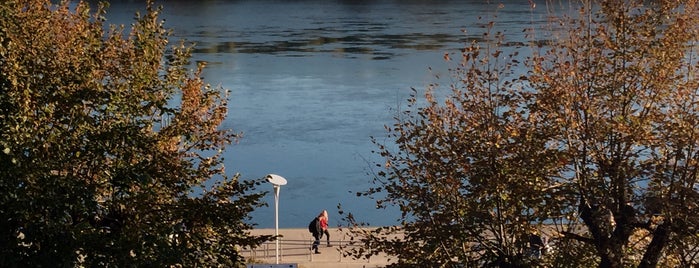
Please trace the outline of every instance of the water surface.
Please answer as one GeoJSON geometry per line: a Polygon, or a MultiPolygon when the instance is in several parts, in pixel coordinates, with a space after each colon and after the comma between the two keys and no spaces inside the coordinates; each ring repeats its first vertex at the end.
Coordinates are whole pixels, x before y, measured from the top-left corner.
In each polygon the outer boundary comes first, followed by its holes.
{"type": "MultiPolygon", "coordinates": [[[[246,179],[261,178],[270,173],[278,174],[288,179],[288,185],[281,187],[279,214],[280,227],[302,227],[322,209],[329,210],[331,226],[339,223],[338,204],[342,203],[344,210],[373,225],[396,224],[399,214],[396,209],[376,210],[371,199],[357,198],[354,193],[370,187],[373,164],[382,160],[371,151],[377,148],[371,143],[370,136],[385,140],[384,125],[392,124],[395,112],[405,107],[405,100],[414,88],[421,90],[433,82],[448,83],[447,65],[443,60],[444,53],[457,53],[466,43],[483,38],[484,27],[493,15],[497,16],[497,29],[505,32],[515,40],[524,40],[522,29],[545,22],[545,10],[541,7],[531,10],[527,1],[505,1],[501,9],[482,0],[475,1],[380,1],[264,1],[167,1],[162,3],[166,27],[173,29],[175,37],[196,43],[193,60],[209,62],[203,76],[208,82],[231,90],[230,113],[225,126],[244,133],[244,137],[236,144],[227,149],[225,165],[228,172],[238,172],[246,179]],[[435,75],[441,75],[442,81],[435,80],[435,75]]],[[[143,8],[141,1],[112,1],[108,16],[110,24],[129,22],[135,11],[143,8]]],[[[271,193],[265,200],[271,205],[254,212],[252,221],[262,227],[274,227],[274,201],[271,193]]],[[[261,190],[271,191],[273,187],[262,185],[261,190]]]]}

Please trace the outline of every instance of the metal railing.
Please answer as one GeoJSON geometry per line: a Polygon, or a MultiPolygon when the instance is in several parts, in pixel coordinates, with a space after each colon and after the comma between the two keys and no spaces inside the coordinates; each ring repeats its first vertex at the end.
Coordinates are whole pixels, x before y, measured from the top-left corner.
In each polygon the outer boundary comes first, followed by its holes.
{"type": "MultiPolygon", "coordinates": [[[[279,256],[280,260],[284,260],[284,257],[290,257],[304,255],[306,256],[308,261],[313,261],[315,254],[311,249],[314,239],[303,240],[285,239],[281,237],[279,239],[279,256]]],[[[276,258],[276,240],[263,242],[260,246],[253,248],[243,248],[241,251],[247,258],[256,259],[276,258]]],[[[347,248],[354,247],[359,247],[359,245],[354,245],[344,240],[330,240],[331,247],[327,247],[327,249],[332,249],[338,253],[337,262],[345,262],[349,260],[357,261],[357,259],[344,256],[347,248]]],[[[326,243],[326,240],[321,240],[321,248],[326,248],[322,246],[326,243]]],[[[371,259],[369,258],[365,258],[366,263],[370,263],[371,259]]]]}

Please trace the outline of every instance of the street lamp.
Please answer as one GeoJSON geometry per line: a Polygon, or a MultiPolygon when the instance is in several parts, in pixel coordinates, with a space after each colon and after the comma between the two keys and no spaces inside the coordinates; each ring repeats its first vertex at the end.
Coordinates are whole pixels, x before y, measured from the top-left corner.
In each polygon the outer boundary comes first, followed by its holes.
{"type": "Polygon", "coordinates": [[[266,176],[266,180],[273,185],[274,189],[275,197],[275,226],[276,248],[276,264],[279,264],[279,245],[278,214],[279,192],[281,186],[287,184],[287,180],[279,175],[274,174],[270,174],[266,176]]]}

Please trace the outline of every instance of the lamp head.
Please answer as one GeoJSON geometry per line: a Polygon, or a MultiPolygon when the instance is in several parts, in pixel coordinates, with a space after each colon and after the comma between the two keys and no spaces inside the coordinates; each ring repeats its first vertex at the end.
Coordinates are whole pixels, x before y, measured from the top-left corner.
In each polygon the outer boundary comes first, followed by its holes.
{"type": "Polygon", "coordinates": [[[287,180],[284,178],[278,175],[274,174],[270,174],[266,176],[266,179],[267,181],[275,186],[280,186],[285,185],[287,184],[287,180]]]}

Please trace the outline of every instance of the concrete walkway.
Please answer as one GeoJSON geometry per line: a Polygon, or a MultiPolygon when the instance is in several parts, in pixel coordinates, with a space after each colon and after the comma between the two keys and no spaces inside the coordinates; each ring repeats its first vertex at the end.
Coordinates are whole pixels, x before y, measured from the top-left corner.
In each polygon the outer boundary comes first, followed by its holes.
{"type": "MultiPolygon", "coordinates": [[[[283,229],[279,229],[279,233],[282,237],[280,243],[279,264],[296,264],[300,268],[317,268],[324,267],[357,268],[383,267],[389,263],[387,256],[375,256],[369,259],[353,259],[349,257],[343,257],[341,252],[343,245],[347,246],[346,241],[350,238],[345,236],[335,228],[329,228],[332,248],[326,246],[327,241],[325,237],[321,240],[320,254],[312,254],[310,247],[313,240],[312,236],[307,229],[283,229]]],[[[244,249],[242,253],[250,263],[257,264],[255,267],[264,267],[264,264],[276,264],[276,243],[272,241],[252,250],[250,249],[244,249]]],[[[271,229],[256,229],[252,230],[251,234],[256,235],[274,235],[275,231],[272,227],[271,229]]]]}

